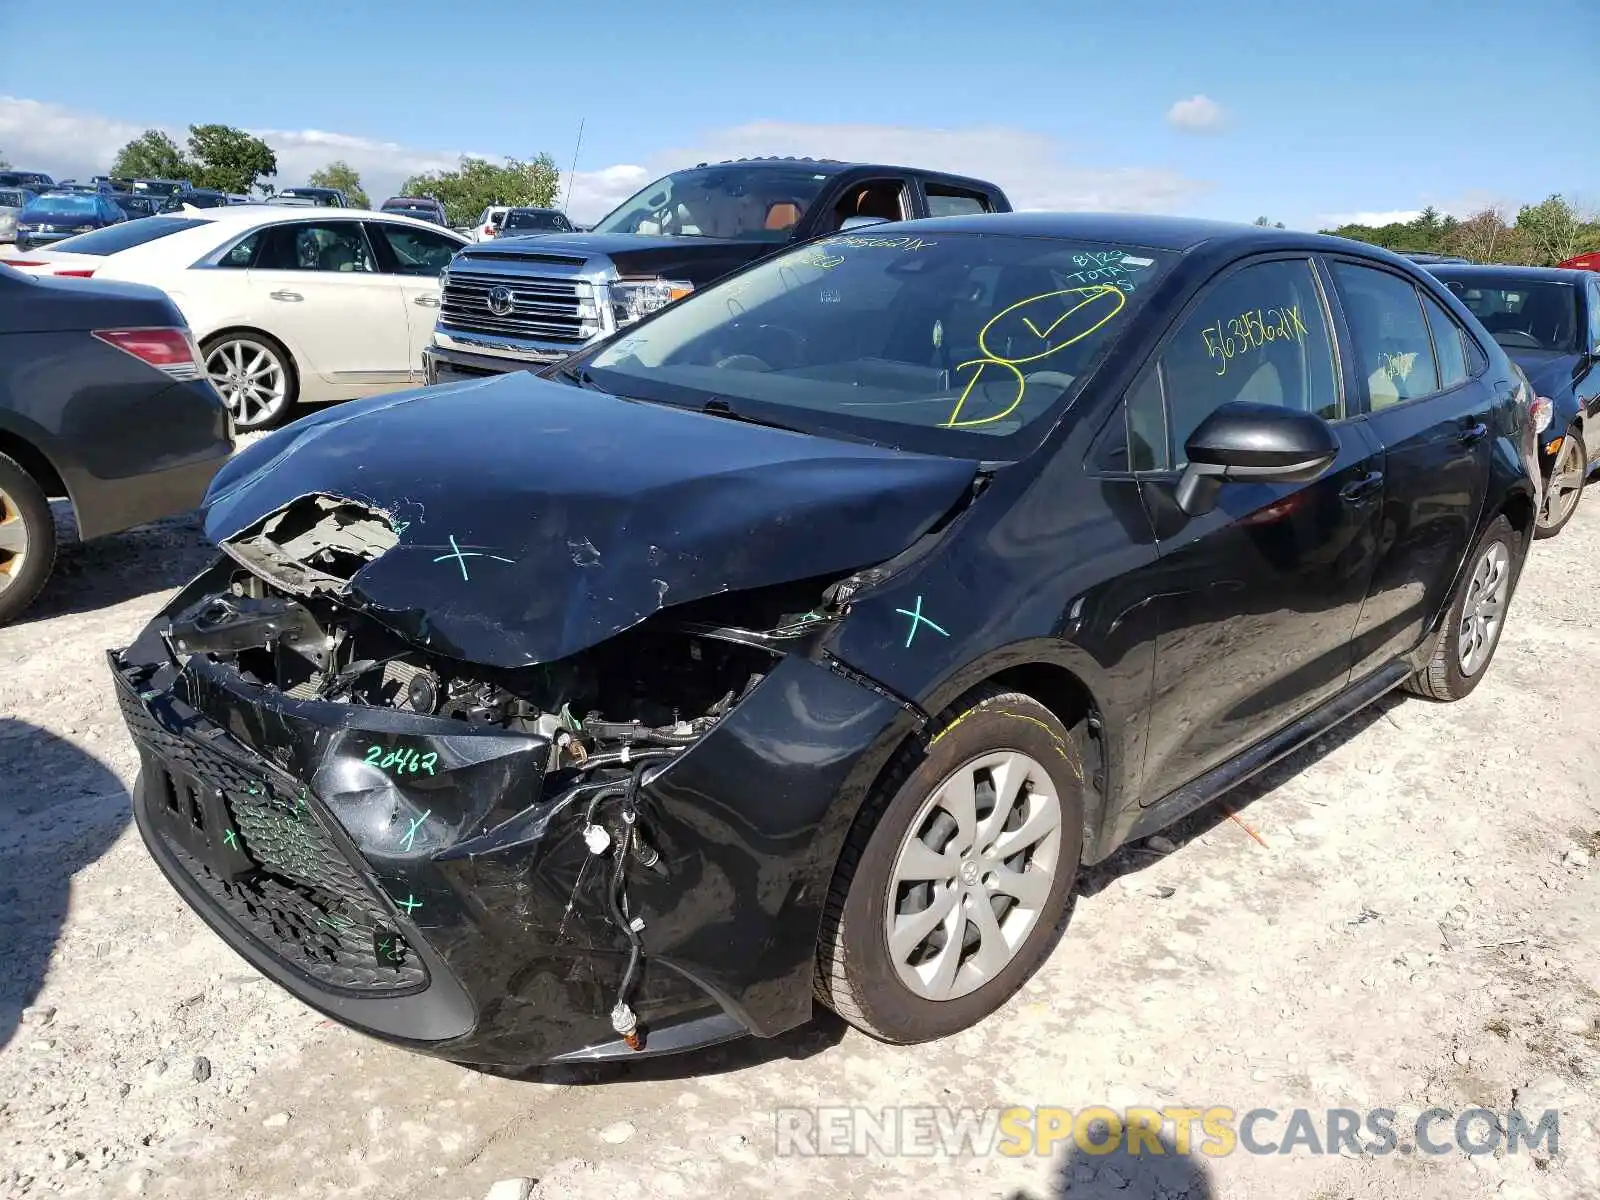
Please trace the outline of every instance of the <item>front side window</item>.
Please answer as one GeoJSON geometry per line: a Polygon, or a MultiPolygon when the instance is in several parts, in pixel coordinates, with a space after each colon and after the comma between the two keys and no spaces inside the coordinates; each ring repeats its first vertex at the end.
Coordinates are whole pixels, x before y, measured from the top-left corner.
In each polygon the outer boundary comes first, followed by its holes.
{"type": "Polygon", "coordinates": [[[439,233],[397,223],[373,222],[380,236],[384,238],[395,257],[397,273],[414,276],[436,277],[449,263],[460,248],[460,243],[439,233]]]}
{"type": "Polygon", "coordinates": [[[1587,320],[1588,349],[1600,347],[1600,284],[1591,279],[1586,282],[1587,320]]]}
{"type": "Polygon", "coordinates": [[[1129,462],[1133,469],[1167,470],[1186,464],[1184,445],[1195,430],[1214,410],[1227,403],[1244,402],[1294,408],[1333,420],[1342,415],[1330,335],[1314,274],[1309,261],[1299,259],[1258,263],[1234,272],[1207,290],[1128,397],[1129,462]]]}
{"type": "Polygon", "coordinates": [[[738,163],[680,171],[652,183],[619,206],[594,226],[592,232],[718,238],[777,243],[787,240],[829,178],[828,174],[806,170],[803,166],[754,168],[738,163]]]}
{"type": "Polygon", "coordinates": [[[809,429],[837,429],[928,452],[1000,457],[1041,435],[1166,272],[1173,255],[1131,246],[997,235],[894,236],[866,229],[825,238],[770,259],[665,309],[638,329],[601,349],[587,364],[597,385],[622,395],[699,407],[716,398],[741,411],[753,405],[781,423],[809,429]]]}
{"type": "Polygon", "coordinates": [[[1379,411],[1406,401],[1426,396],[1439,390],[1439,376],[1420,296],[1411,282],[1385,271],[1344,262],[1333,262],[1332,271],[1346,315],[1356,359],[1353,374],[1365,379],[1372,411],[1379,411]]]}
{"type": "Polygon", "coordinates": [[[376,270],[368,244],[358,222],[340,222],[291,224],[276,227],[271,232],[271,239],[256,265],[258,269],[311,271],[341,273],[368,273],[376,270]]]}

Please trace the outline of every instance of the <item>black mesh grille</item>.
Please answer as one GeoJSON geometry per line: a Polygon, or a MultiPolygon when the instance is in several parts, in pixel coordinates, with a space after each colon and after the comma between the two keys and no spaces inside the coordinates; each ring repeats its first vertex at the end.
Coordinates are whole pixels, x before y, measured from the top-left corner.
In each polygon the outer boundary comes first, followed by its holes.
{"type": "Polygon", "coordinates": [[[264,775],[258,776],[204,744],[203,736],[179,738],[151,718],[137,697],[121,686],[118,694],[125,718],[142,757],[151,805],[167,804],[169,811],[153,823],[185,869],[221,909],[273,953],[325,985],[354,991],[409,992],[426,986],[428,974],[418,958],[398,937],[358,870],[345,858],[308,806],[309,791],[288,792],[264,775]],[[192,852],[196,836],[213,843],[227,834],[221,829],[205,829],[197,803],[190,811],[190,798],[201,788],[220,796],[235,830],[245,868],[227,877],[192,852]],[[168,836],[163,824],[189,821],[184,838],[168,836]]]}

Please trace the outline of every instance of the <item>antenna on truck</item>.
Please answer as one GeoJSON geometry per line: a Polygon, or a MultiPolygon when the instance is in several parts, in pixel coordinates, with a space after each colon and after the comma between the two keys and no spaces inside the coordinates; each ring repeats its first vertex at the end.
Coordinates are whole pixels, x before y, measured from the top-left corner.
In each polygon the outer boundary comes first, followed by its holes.
{"type": "Polygon", "coordinates": [[[570,199],[573,180],[581,142],[585,119],[580,117],[580,123],[572,161],[572,166],[569,172],[567,193],[563,206],[563,212],[567,211],[570,206],[570,199]]]}

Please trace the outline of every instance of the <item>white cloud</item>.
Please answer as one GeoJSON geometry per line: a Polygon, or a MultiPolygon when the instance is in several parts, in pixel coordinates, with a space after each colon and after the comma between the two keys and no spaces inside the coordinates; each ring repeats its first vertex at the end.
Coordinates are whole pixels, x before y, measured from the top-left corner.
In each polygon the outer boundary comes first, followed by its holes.
{"type": "MultiPolygon", "coordinates": [[[[570,182],[570,212],[577,221],[593,220],[658,176],[696,162],[759,155],[792,155],[917,165],[970,175],[1000,183],[1017,208],[1129,211],[1181,211],[1207,184],[1162,168],[1079,164],[1067,158],[1064,144],[1048,136],[1005,126],[981,126],[952,130],[861,124],[811,124],[759,121],[708,132],[687,148],[664,149],[641,163],[615,164],[563,175],[561,200],[565,202],[570,182]]],[[[58,177],[84,177],[106,171],[119,148],[148,126],[36,101],[0,96],[0,149],[18,168],[44,170],[58,177]]],[[[403,179],[423,171],[453,168],[462,154],[487,152],[418,148],[334,131],[251,129],[275,149],[279,161],[278,186],[299,182],[334,158],[343,159],[360,173],[365,188],[375,201],[396,191],[403,179]]],[[[182,145],[186,130],[166,129],[182,145]]]]}
{"type": "Polygon", "coordinates": [[[1228,113],[1216,102],[1201,93],[1192,97],[1174,102],[1166,113],[1166,121],[1177,130],[1188,133],[1216,133],[1226,128],[1229,122],[1228,113]]]}
{"type": "Polygon", "coordinates": [[[1318,228],[1334,228],[1349,224],[1378,227],[1398,223],[1407,223],[1420,216],[1422,209],[1363,211],[1320,215],[1317,219],[1318,228]]]}

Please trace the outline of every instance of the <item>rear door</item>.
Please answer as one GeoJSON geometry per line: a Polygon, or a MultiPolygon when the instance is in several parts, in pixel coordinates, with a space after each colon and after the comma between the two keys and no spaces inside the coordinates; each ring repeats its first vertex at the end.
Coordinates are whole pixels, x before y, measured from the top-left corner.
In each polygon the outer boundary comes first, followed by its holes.
{"type": "Polygon", "coordinates": [[[1129,456],[1156,529],[1161,563],[1147,573],[1135,603],[1158,614],[1154,688],[1151,699],[1144,795],[1153,802],[1289,723],[1341,690],[1349,680],[1352,636],[1373,569],[1382,492],[1381,451],[1361,422],[1347,420],[1329,310],[1309,256],[1295,255],[1252,260],[1218,277],[1195,299],[1127,397],[1129,456]],[[1319,478],[1308,483],[1235,482],[1222,488],[1212,511],[1190,518],[1177,509],[1173,494],[1186,457],[1183,444],[1207,415],[1233,401],[1279,405],[1316,413],[1331,422],[1341,445],[1337,459],[1319,478]]]}
{"type": "Polygon", "coordinates": [[[253,308],[258,312],[262,328],[286,341],[337,397],[410,382],[412,360],[406,302],[397,275],[380,273],[375,251],[359,219],[323,219],[279,224],[266,230],[267,241],[247,273],[253,308]]]}
{"type": "Polygon", "coordinates": [[[1485,500],[1493,442],[1493,409],[1497,401],[1486,374],[1487,360],[1462,326],[1406,275],[1374,263],[1334,257],[1326,261],[1347,334],[1348,377],[1364,423],[1384,450],[1380,553],[1356,631],[1353,671],[1358,678],[1415,648],[1432,619],[1448,604],[1458,570],[1468,553],[1485,500]]]}
{"type": "Polygon", "coordinates": [[[404,297],[409,343],[409,365],[415,379],[423,379],[422,351],[430,344],[439,313],[441,292],[439,276],[465,242],[440,230],[426,229],[396,221],[371,220],[366,223],[369,235],[376,249],[380,271],[396,279],[404,297]]]}

